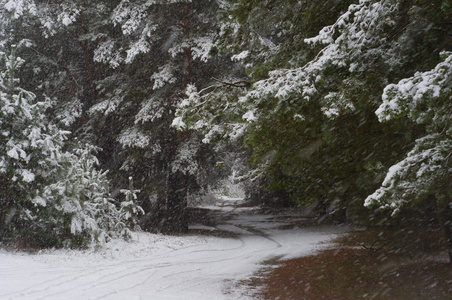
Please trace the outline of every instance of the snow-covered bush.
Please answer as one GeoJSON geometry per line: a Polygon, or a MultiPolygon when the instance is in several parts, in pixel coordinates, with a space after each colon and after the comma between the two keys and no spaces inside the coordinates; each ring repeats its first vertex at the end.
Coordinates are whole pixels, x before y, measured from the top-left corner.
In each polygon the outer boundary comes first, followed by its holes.
{"type": "Polygon", "coordinates": [[[129,222],[116,207],[109,195],[109,182],[105,173],[96,169],[98,162],[94,154],[95,147],[88,145],[77,147],[70,151],[65,149],[69,146],[65,143],[70,132],[62,130],[47,120],[45,113],[52,103],[48,98],[38,102],[36,95],[19,87],[19,80],[14,76],[24,61],[15,55],[16,47],[12,48],[11,54],[2,53],[2,67],[0,75],[0,218],[1,227],[0,239],[21,239],[26,243],[41,246],[62,246],[75,247],[84,246],[94,241],[101,243],[113,236],[127,236],[128,230],[125,222],[129,222]]]}
{"type": "MultiPolygon", "coordinates": [[[[126,201],[127,206],[139,211],[133,216],[124,215],[123,209],[118,209],[110,196],[109,187],[109,181],[106,176],[107,172],[96,169],[98,163],[97,158],[92,154],[98,149],[90,145],[86,145],[71,152],[65,152],[59,162],[59,167],[57,177],[53,178],[51,183],[42,188],[38,196],[39,201],[35,201],[41,209],[51,220],[48,224],[53,234],[63,241],[64,246],[80,246],[90,242],[101,243],[113,237],[121,236],[125,238],[129,236],[129,225],[136,221],[136,217],[140,211],[138,206],[131,200],[126,201]]],[[[135,197],[136,191],[131,191],[131,197],[135,197]]]]}
{"type": "Polygon", "coordinates": [[[137,198],[137,194],[141,191],[134,189],[133,178],[129,177],[129,189],[121,189],[120,192],[125,196],[125,200],[121,202],[120,215],[122,221],[123,219],[128,228],[138,230],[140,229],[138,219],[139,215],[144,215],[145,213],[141,207],[136,204],[137,198]]]}

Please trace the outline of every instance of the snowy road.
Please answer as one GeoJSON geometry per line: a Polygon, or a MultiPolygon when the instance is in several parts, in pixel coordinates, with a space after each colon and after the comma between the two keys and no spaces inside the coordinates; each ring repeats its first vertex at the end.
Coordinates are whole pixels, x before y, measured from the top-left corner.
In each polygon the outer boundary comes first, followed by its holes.
{"type": "Polygon", "coordinates": [[[92,250],[80,251],[58,250],[45,251],[35,254],[15,253],[0,251],[0,299],[4,300],[99,299],[128,299],[249,299],[244,286],[240,285],[240,281],[248,278],[262,267],[262,263],[266,260],[277,257],[289,258],[308,254],[325,245],[318,244],[332,238],[341,229],[328,227],[310,228],[281,229],[295,218],[290,215],[264,215],[251,208],[237,208],[237,200],[223,199],[215,206],[209,207],[214,211],[213,215],[221,221],[216,226],[194,225],[192,229],[231,233],[232,238],[222,238],[205,235],[192,235],[175,237],[143,233],[136,234],[133,242],[113,241],[97,251],[92,250]]]}

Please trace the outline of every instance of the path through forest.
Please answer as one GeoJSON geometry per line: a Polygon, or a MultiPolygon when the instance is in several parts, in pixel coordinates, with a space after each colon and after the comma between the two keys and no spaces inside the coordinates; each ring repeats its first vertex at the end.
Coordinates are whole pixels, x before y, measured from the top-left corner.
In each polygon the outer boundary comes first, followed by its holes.
{"type": "Polygon", "coordinates": [[[33,254],[0,250],[0,299],[10,300],[93,299],[237,299],[249,299],[252,292],[243,282],[262,268],[265,261],[276,258],[291,258],[308,254],[328,244],[324,243],[346,229],[339,227],[316,227],[296,226],[304,223],[304,218],[290,210],[281,211],[277,214],[265,214],[258,208],[246,207],[240,199],[220,198],[215,205],[201,207],[200,211],[206,212],[209,220],[200,217],[199,222],[190,226],[190,234],[182,236],[167,236],[144,233],[136,234],[132,242],[114,241],[97,250],[92,249],[83,251],[57,250],[48,250],[33,254]]]}

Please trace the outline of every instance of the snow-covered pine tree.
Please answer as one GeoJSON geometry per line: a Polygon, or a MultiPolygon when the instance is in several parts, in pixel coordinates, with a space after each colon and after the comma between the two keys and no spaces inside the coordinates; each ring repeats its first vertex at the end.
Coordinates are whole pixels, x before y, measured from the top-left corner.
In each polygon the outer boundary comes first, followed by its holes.
{"type": "Polygon", "coordinates": [[[25,243],[40,246],[59,246],[76,247],[85,246],[93,242],[103,243],[112,236],[127,235],[127,228],[120,212],[116,207],[109,195],[109,182],[104,173],[96,169],[97,160],[93,153],[95,149],[91,146],[77,147],[70,151],[65,150],[65,141],[70,132],[62,130],[47,119],[45,113],[51,106],[50,100],[44,97],[44,101],[39,101],[34,93],[25,90],[19,86],[19,80],[15,75],[24,61],[16,56],[16,48],[14,45],[10,54],[2,53],[2,67],[0,77],[0,131],[1,135],[0,150],[0,208],[1,240],[18,239],[25,243]]]}
{"type": "Polygon", "coordinates": [[[0,25],[3,34],[2,43],[7,48],[11,45],[25,39],[32,41],[33,46],[23,50],[21,54],[27,61],[27,68],[22,71],[27,88],[38,93],[45,93],[51,98],[58,99],[57,104],[53,109],[56,117],[63,125],[76,131],[81,126],[87,123],[86,118],[79,118],[96,102],[97,94],[95,82],[100,75],[94,67],[92,53],[101,37],[98,33],[104,19],[109,12],[108,2],[104,3],[96,3],[96,1],[46,1],[25,0],[21,1],[7,1],[0,7],[4,13],[5,22],[0,25]],[[45,78],[45,80],[38,80],[38,78],[45,78]]]}
{"type": "Polygon", "coordinates": [[[140,215],[144,215],[145,213],[141,207],[136,205],[137,199],[137,194],[141,191],[135,189],[133,183],[133,178],[129,177],[129,189],[121,189],[120,192],[124,194],[125,200],[121,202],[120,214],[121,218],[125,223],[127,227],[136,230],[141,228],[138,221],[140,215]]]}
{"type": "Polygon", "coordinates": [[[135,183],[141,191],[140,196],[144,209],[149,213],[154,213],[146,227],[161,226],[161,230],[176,231],[183,231],[187,230],[186,208],[188,195],[194,193],[210,182],[214,176],[209,176],[215,168],[214,154],[210,146],[202,143],[198,134],[193,131],[177,131],[173,126],[174,112],[188,83],[208,81],[221,64],[220,59],[209,59],[209,52],[215,38],[217,29],[216,20],[217,1],[195,1],[175,0],[173,1],[121,1],[114,10],[109,21],[113,28],[95,51],[94,60],[109,65],[113,75],[100,82],[102,100],[90,110],[93,117],[114,123],[117,129],[116,139],[123,147],[122,156],[126,159],[120,169],[127,174],[139,174],[135,179],[135,183]]]}
{"type": "MultiPolygon", "coordinates": [[[[234,135],[244,132],[254,152],[254,161],[273,181],[270,186],[285,191],[298,202],[303,202],[326,198],[330,201],[337,201],[336,208],[348,207],[359,211],[364,198],[375,189],[389,167],[401,158],[407,147],[422,131],[410,122],[401,121],[379,124],[374,112],[379,107],[384,87],[389,83],[411,76],[415,71],[429,69],[438,62],[439,50],[450,48],[450,39],[441,38],[451,29],[448,21],[450,1],[406,1],[384,0],[378,1],[362,0],[336,11],[338,1],[321,1],[304,6],[297,16],[328,15],[333,11],[337,13],[333,20],[317,18],[333,25],[319,24],[319,34],[313,38],[305,35],[313,30],[299,27],[304,22],[289,18],[284,19],[291,25],[280,30],[279,23],[269,26],[263,21],[267,11],[285,12],[286,1],[257,1],[242,3],[240,14],[229,13],[229,18],[237,22],[225,29],[243,36],[244,28],[251,27],[251,35],[258,38],[236,40],[234,46],[238,46],[237,58],[244,59],[258,80],[239,97],[212,97],[211,91],[193,89],[179,113],[190,127],[204,128],[208,136],[221,135],[234,135]],[[275,61],[274,66],[254,63],[256,55],[250,55],[259,41],[267,41],[267,47],[279,55],[275,56],[269,50],[258,53],[267,57],[265,61],[275,61]],[[291,56],[296,48],[297,56],[282,63],[277,59],[291,56]],[[333,10],[322,10],[330,4],[333,10]],[[217,113],[222,117],[209,117],[217,113]],[[287,51],[287,55],[282,55],[280,51],[287,51]],[[305,48],[313,46],[314,51],[305,48]]],[[[232,12],[241,6],[234,1],[232,12]]]]}
{"type": "Polygon", "coordinates": [[[412,206],[426,198],[431,198],[437,213],[437,217],[442,228],[450,260],[452,262],[452,155],[452,52],[443,52],[441,55],[443,59],[436,67],[428,71],[415,73],[412,77],[404,79],[397,83],[389,85],[384,89],[383,102],[376,113],[380,121],[384,122],[406,117],[416,123],[425,125],[426,135],[416,140],[413,149],[406,154],[405,158],[392,166],[386,175],[381,187],[366,199],[365,205],[378,207],[391,210],[395,215],[406,206],[412,206]]]}
{"type": "MultiPolygon", "coordinates": [[[[302,65],[313,63],[317,54],[324,47],[318,46],[312,48],[304,42],[304,38],[316,33],[324,26],[333,22],[348,6],[348,2],[326,1],[274,1],[270,4],[265,1],[239,1],[227,10],[224,17],[223,36],[221,47],[227,51],[234,50],[238,52],[232,59],[243,61],[251,78],[247,80],[255,83],[249,87],[244,79],[223,80],[230,83],[226,90],[221,84],[202,90],[193,89],[184,103],[180,106],[178,114],[190,126],[205,131],[206,138],[225,137],[237,138],[244,135],[248,145],[253,151],[253,160],[260,173],[267,177],[262,181],[278,195],[269,195],[281,199],[289,197],[300,204],[328,197],[331,201],[342,194],[359,192],[361,198],[367,194],[355,186],[362,184],[348,180],[343,180],[351,175],[356,166],[338,167],[340,163],[356,161],[359,156],[366,157],[371,153],[362,148],[358,157],[356,147],[360,145],[358,138],[366,134],[373,123],[378,124],[372,108],[362,109],[358,115],[354,113],[342,119],[331,119],[322,112],[322,102],[329,89],[339,88],[342,79],[347,73],[340,69],[334,72],[332,67],[324,71],[329,74],[323,85],[319,84],[319,94],[310,101],[304,98],[299,89],[294,89],[283,99],[277,92],[289,91],[291,87],[283,82],[271,93],[264,83],[279,71],[288,73],[302,65]],[[347,144],[354,144],[354,148],[347,146],[347,151],[339,152],[347,144]],[[369,118],[373,118],[372,122],[361,122],[369,118]],[[234,35],[233,44],[228,46],[231,40],[234,35]],[[359,122],[367,125],[358,127],[359,122]],[[230,93],[234,85],[236,89],[230,93]]],[[[356,98],[363,96],[362,86],[351,80],[343,89],[356,98]],[[352,91],[352,82],[358,86],[352,91]]]]}
{"type": "Polygon", "coordinates": [[[0,114],[1,140],[0,176],[1,180],[1,212],[2,236],[13,234],[16,230],[15,226],[21,223],[16,218],[24,218],[24,214],[34,206],[33,201],[37,195],[37,190],[40,186],[40,181],[38,176],[42,173],[52,171],[52,167],[58,161],[62,145],[67,133],[57,130],[53,125],[47,126],[43,112],[50,106],[49,101],[33,103],[36,98],[34,94],[18,87],[18,79],[14,76],[23,61],[15,56],[15,46],[10,55],[1,52],[2,67],[0,78],[0,93],[1,109],[0,114]]]}

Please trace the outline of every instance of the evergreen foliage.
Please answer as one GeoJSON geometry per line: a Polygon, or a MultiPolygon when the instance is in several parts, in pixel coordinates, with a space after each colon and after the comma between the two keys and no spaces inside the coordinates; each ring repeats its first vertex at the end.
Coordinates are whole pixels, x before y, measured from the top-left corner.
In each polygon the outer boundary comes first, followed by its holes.
{"type": "Polygon", "coordinates": [[[133,175],[141,192],[139,199],[147,214],[147,221],[142,224],[145,229],[169,231],[186,231],[188,227],[186,213],[187,199],[202,192],[219,174],[215,167],[216,155],[212,147],[201,142],[199,134],[192,130],[178,132],[173,126],[174,112],[187,85],[192,82],[202,82],[220,70],[215,69],[221,62],[221,58],[211,58],[209,53],[217,34],[216,9],[217,1],[196,2],[184,1],[121,1],[112,11],[111,17],[105,21],[115,29],[105,32],[106,37],[93,52],[95,61],[108,65],[112,75],[99,82],[102,100],[90,109],[92,118],[103,120],[108,124],[114,124],[116,140],[122,147],[119,154],[123,159],[117,171],[129,175],[133,175]]]}
{"type": "Polygon", "coordinates": [[[436,213],[437,218],[443,232],[451,263],[452,261],[452,208],[451,190],[452,174],[452,141],[451,137],[452,129],[451,123],[452,113],[452,95],[451,91],[452,83],[452,55],[449,51],[441,53],[443,60],[434,69],[424,72],[417,72],[411,77],[402,80],[398,83],[389,85],[384,89],[383,101],[376,113],[381,121],[385,122],[395,119],[406,117],[419,124],[425,125],[426,131],[425,135],[417,139],[412,150],[408,152],[402,160],[390,167],[381,187],[365,200],[365,206],[376,206],[382,209],[388,209],[395,215],[406,207],[414,207],[425,199],[429,199],[436,213]]]}
{"type": "MultiPolygon", "coordinates": [[[[382,194],[389,197],[390,206],[396,208],[415,194],[420,198],[432,192],[433,186],[418,183],[420,174],[436,174],[441,185],[448,180],[447,167],[450,150],[447,142],[438,137],[439,132],[445,133],[451,125],[447,122],[433,125],[426,120],[444,119],[448,117],[436,117],[436,113],[451,110],[447,92],[436,104],[423,102],[414,110],[402,112],[412,106],[405,104],[416,90],[406,90],[420,81],[421,73],[401,82],[399,89],[390,84],[432,68],[439,63],[440,52],[451,47],[450,1],[378,1],[362,0],[347,3],[335,1],[319,1],[306,6],[302,0],[287,7],[285,1],[230,1],[224,13],[223,39],[219,43],[219,48],[237,52],[232,57],[245,62],[252,85],[229,84],[227,88],[236,87],[235,92],[224,92],[220,85],[199,91],[193,88],[178,110],[179,121],[191,127],[203,130],[207,137],[230,137],[243,136],[253,151],[252,158],[260,173],[270,177],[263,181],[270,190],[282,192],[295,201],[303,204],[318,202],[323,209],[331,202],[336,212],[347,210],[348,217],[360,216],[378,222],[381,214],[368,218],[369,212],[363,209],[364,199],[378,189],[388,171],[382,187],[365,202],[379,202],[382,194]],[[421,164],[414,168],[413,160],[426,159],[429,152],[432,156],[437,150],[441,153],[431,168],[421,164]],[[322,15],[329,6],[328,15],[309,24],[309,17],[322,15]],[[403,190],[403,200],[394,199],[396,188],[403,190]],[[297,15],[305,17],[302,22],[289,16],[299,8],[297,15]],[[399,112],[398,118],[384,123],[378,122],[399,112]],[[273,8],[283,13],[281,21],[271,12],[273,8]],[[414,187],[409,194],[404,186],[414,187]],[[319,33],[312,38],[315,29],[319,33]],[[401,103],[394,105],[395,98],[401,103]]],[[[419,89],[423,97],[440,92],[430,74],[419,89]]],[[[442,188],[439,194],[448,195],[442,188]]],[[[437,65],[442,70],[448,67],[437,65]]]]}
{"type": "MultiPolygon", "coordinates": [[[[96,170],[98,162],[93,153],[97,148],[88,145],[68,150],[66,140],[71,133],[60,129],[47,119],[46,112],[52,105],[48,98],[38,101],[36,95],[21,88],[15,75],[24,61],[16,56],[16,50],[14,46],[10,54],[2,54],[2,69],[0,79],[1,102],[0,125],[1,134],[0,179],[1,183],[0,194],[1,206],[0,219],[2,240],[15,239],[23,240],[25,244],[41,246],[58,246],[77,247],[86,246],[93,242],[102,243],[114,236],[128,236],[128,230],[124,222],[129,222],[130,216],[124,216],[116,207],[109,195],[109,183],[105,172],[96,170]]],[[[129,207],[137,207],[133,203],[129,207]]]]}

